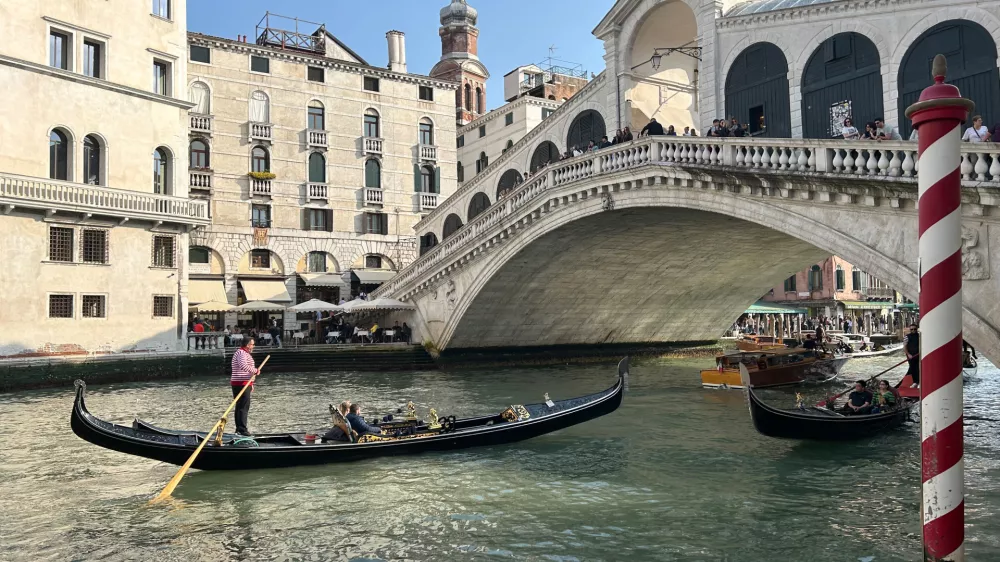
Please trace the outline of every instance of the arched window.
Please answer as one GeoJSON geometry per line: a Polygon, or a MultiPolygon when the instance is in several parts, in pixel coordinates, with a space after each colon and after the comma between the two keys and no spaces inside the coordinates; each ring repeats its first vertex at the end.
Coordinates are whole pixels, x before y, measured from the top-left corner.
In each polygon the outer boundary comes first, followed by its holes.
{"type": "Polygon", "coordinates": [[[473,107],[472,90],[470,84],[466,83],[464,87],[465,93],[465,109],[471,112],[473,107]]]}
{"type": "Polygon", "coordinates": [[[323,104],[317,101],[311,101],[308,106],[307,123],[308,130],[325,130],[325,113],[323,104]]]}
{"type": "Polygon", "coordinates": [[[262,123],[269,123],[269,99],[266,93],[258,90],[252,93],[249,106],[249,117],[251,122],[262,123]]]}
{"type": "Polygon", "coordinates": [[[366,161],[365,164],[365,187],[372,188],[381,188],[381,167],[379,161],[373,158],[366,161]]]}
{"type": "Polygon", "coordinates": [[[170,161],[169,154],[165,148],[160,147],[154,150],[153,157],[153,185],[154,193],[161,194],[170,194],[170,161]]]}
{"type": "Polygon", "coordinates": [[[269,152],[262,146],[255,146],[252,151],[252,172],[269,172],[270,170],[269,152]]]}
{"type": "Polygon", "coordinates": [[[69,181],[69,158],[70,150],[68,137],[66,133],[59,129],[53,129],[50,135],[50,179],[69,181]]]}
{"type": "Polygon", "coordinates": [[[797,292],[796,284],[797,278],[796,280],[796,275],[792,275],[784,281],[784,292],[797,292]]]}
{"type": "Polygon", "coordinates": [[[474,195],[470,202],[467,219],[469,221],[473,220],[476,217],[487,210],[491,205],[489,198],[484,193],[480,192],[474,195]]]}
{"type": "Polygon", "coordinates": [[[841,265],[838,264],[836,268],[836,275],[835,282],[837,291],[844,291],[846,282],[845,273],[841,265]]]}
{"type": "Polygon", "coordinates": [[[464,182],[464,168],[461,162],[457,162],[457,181],[460,182],[464,182]]]}
{"type": "Polygon", "coordinates": [[[419,251],[420,255],[422,255],[432,248],[436,246],[438,242],[437,236],[433,233],[429,233],[425,235],[420,237],[420,246],[419,251]]]}
{"type": "Polygon", "coordinates": [[[83,147],[84,151],[83,153],[84,183],[95,185],[102,185],[102,176],[101,172],[102,156],[101,143],[94,135],[88,135],[84,138],[83,147]]]}
{"type": "Polygon", "coordinates": [[[429,166],[420,166],[420,177],[421,181],[420,186],[420,192],[425,193],[437,193],[437,187],[435,179],[435,170],[429,166]]]}
{"type": "Polygon", "coordinates": [[[476,112],[480,114],[484,113],[483,108],[484,110],[484,98],[482,88],[478,87],[476,89],[476,112]]]}
{"type": "Polygon", "coordinates": [[[317,251],[308,252],[307,259],[307,268],[310,273],[323,273],[328,271],[327,256],[325,252],[317,251]]]}
{"type": "Polygon", "coordinates": [[[578,147],[582,150],[585,150],[591,140],[597,143],[601,141],[602,137],[606,135],[606,131],[605,122],[601,114],[594,110],[585,110],[575,117],[570,127],[567,139],[567,144],[568,150],[573,150],[574,147],[578,147]]]}
{"type": "Polygon", "coordinates": [[[485,152],[481,152],[479,158],[476,162],[476,173],[479,174],[488,167],[488,158],[485,152]]]}
{"type": "Polygon", "coordinates": [[[502,152],[505,153],[512,148],[513,148],[513,144],[514,144],[512,140],[508,140],[506,145],[502,152]]]}
{"type": "Polygon", "coordinates": [[[326,183],[326,164],[325,159],[321,153],[317,152],[310,153],[308,165],[309,169],[309,182],[314,183],[326,183]]]}
{"type": "Polygon", "coordinates": [[[189,112],[202,115],[210,115],[211,111],[211,99],[210,90],[207,84],[199,81],[192,84],[189,89],[189,100],[196,105],[189,112]]]}
{"type": "Polygon", "coordinates": [[[193,169],[206,169],[210,167],[210,154],[208,145],[203,139],[195,139],[190,144],[189,153],[190,151],[190,167],[193,169]]]}
{"type": "Polygon", "coordinates": [[[790,103],[787,60],[782,50],[774,44],[763,42],[750,45],[741,52],[733,62],[727,74],[725,84],[725,96],[726,116],[733,116],[742,122],[749,122],[751,135],[786,138],[791,136],[790,103]]]}
{"type": "Polygon", "coordinates": [[[365,111],[364,122],[364,136],[371,138],[380,138],[380,121],[378,113],[373,109],[369,109],[365,111]]]}
{"type": "Polygon", "coordinates": [[[422,118],[419,124],[419,143],[422,145],[426,145],[430,146],[434,145],[433,130],[433,123],[427,118],[422,118]]]}
{"type": "Polygon", "coordinates": [[[459,216],[455,214],[449,214],[446,218],[444,222],[442,236],[441,240],[443,241],[453,234],[463,226],[463,224],[459,216]]]}
{"type": "Polygon", "coordinates": [[[551,163],[557,162],[560,158],[560,154],[557,146],[553,143],[549,141],[545,141],[535,148],[530,165],[530,169],[533,173],[551,163]]]}
{"type": "Polygon", "coordinates": [[[502,174],[497,186],[497,199],[505,195],[523,182],[523,177],[516,169],[509,169],[502,174]]]}
{"type": "Polygon", "coordinates": [[[809,272],[809,291],[821,291],[823,287],[822,271],[819,265],[813,265],[809,272]]]}

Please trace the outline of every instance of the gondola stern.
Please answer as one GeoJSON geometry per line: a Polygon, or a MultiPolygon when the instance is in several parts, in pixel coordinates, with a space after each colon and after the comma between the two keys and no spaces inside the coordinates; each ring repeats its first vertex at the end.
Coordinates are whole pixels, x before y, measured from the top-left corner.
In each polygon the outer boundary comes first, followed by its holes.
{"type": "Polygon", "coordinates": [[[618,364],[618,370],[619,378],[623,387],[623,391],[628,391],[629,377],[629,356],[625,356],[618,364]]]}

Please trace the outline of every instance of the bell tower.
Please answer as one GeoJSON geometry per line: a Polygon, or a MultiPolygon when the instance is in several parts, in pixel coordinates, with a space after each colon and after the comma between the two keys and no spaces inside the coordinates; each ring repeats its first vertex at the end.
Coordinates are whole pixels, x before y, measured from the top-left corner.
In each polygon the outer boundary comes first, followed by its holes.
{"type": "Polygon", "coordinates": [[[442,57],[429,73],[431,77],[458,82],[460,86],[456,94],[456,119],[459,126],[464,125],[486,113],[486,82],[490,75],[478,56],[478,39],[479,31],[476,25],[479,13],[464,0],[451,0],[450,4],[441,10],[439,34],[442,42],[442,57]]]}

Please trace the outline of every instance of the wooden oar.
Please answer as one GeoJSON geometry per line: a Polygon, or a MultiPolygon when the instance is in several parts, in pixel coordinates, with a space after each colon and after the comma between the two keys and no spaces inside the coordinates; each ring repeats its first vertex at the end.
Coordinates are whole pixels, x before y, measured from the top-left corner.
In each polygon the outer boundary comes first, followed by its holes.
{"type": "MultiPolygon", "coordinates": [[[[817,407],[826,407],[827,404],[834,401],[845,394],[851,391],[854,388],[852,387],[830,398],[824,400],[816,404],[817,407]]],[[[897,368],[905,363],[907,363],[908,359],[904,359],[904,360],[897,364],[867,379],[866,383],[871,381],[893,369],[897,368]]]]}
{"type": "Polygon", "coordinates": [[[150,503],[156,503],[164,500],[170,497],[172,493],[207,443],[214,435],[219,428],[225,424],[229,414],[236,405],[246,390],[251,387],[256,377],[271,357],[267,355],[257,371],[238,394],[213,427],[207,433],[205,437],[197,448],[164,488],[150,503]]]}

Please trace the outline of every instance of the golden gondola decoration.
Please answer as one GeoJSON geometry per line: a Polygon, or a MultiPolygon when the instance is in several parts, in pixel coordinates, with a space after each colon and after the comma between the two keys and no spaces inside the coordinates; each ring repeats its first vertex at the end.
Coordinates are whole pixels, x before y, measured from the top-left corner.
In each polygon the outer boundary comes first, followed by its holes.
{"type": "Polygon", "coordinates": [[[429,416],[430,420],[428,423],[428,429],[433,430],[438,430],[442,427],[438,420],[438,416],[437,412],[435,408],[430,408],[429,412],[429,416]]]}
{"type": "Polygon", "coordinates": [[[416,408],[412,401],[409,401],[406,405],[406,420],[411,421],[415,421],[417,418],[416,412],[416,408]]]}

